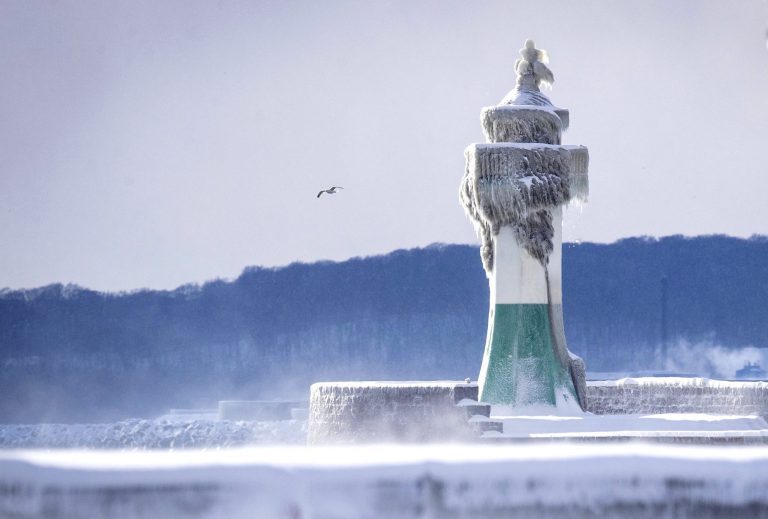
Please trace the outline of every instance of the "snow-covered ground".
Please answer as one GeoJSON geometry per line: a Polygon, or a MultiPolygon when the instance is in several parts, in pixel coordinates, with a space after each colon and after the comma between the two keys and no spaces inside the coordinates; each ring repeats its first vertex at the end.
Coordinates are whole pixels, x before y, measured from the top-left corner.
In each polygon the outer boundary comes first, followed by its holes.
{"type": "Polygon", "coordinates": [[[450,444],[409,446],[305,447],[278,446],[214,451],[0,451],[0,517],[31,518],[107,517],[114,519],[146,517],[260,519],[473,518],[525,517],[546,518],[662,518],[683,517],[736,519],[768,517],[768,449],[745,447],[676,447],[640,444],[532,444],[523,446],[450,444]]]}
{"type": "Polygon", "coordinates": [[[193,419],[189,417],[166,416],[153,420],[136,419],[104,424],[46,424],[24,425],[0,425],[0,448],[89,448],[112,449],[154,449],[235,447],[262,444],[304,444],[306,440],[306,421],[291,420],[263,422],[249,421],[220,421],[212,419],[193,419]]]}
{"type": "MultiPolygon", "coordinates": [[[[307,421],[292,420],[263,422],[242,421],[236,422],[207,419],[184,419],[177,417],[165,417],[157,420],[129,420],[106,424],[71,424],[0,425],[0,449],[27,449],[34,448],[51,449],[74,448],[97,449],[137,449],[224,448],[256,445],[305,444],[307,437],[307,421]]],[[[486,437],[531,438],[588,437],[615,436],[645,438],[680,435],[712,438],[735,437],[768,439],[768,425],[762,417],[691,414],[625,415],[600,415],[585,414],[578,416],[493,416],[492,420],[503,422],[504,434],[485,433],[486,437]]]]}
{"type": "Polygon", "coordinates": [[[743,416],[692,414],[612,415],[595,415],[588,413],[577,416],[497,416],[492,412],[491,420],[503,422],[503,434],[487,432],[485,436],[493,436],[517,438],[600,437],[630,437],[643,438],[692,436],[707,438],[764,438],[768,443],[768,424],[763,418],[756,416],[743,416]]]}

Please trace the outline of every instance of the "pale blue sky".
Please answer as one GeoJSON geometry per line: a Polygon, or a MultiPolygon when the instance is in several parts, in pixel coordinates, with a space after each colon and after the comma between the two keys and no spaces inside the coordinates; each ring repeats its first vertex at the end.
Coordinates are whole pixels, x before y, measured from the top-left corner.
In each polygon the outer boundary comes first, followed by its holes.
{"type": "Polygon", "coordinates": [[[627,236],[724,233],[739,236],[768,233],[768,165],[768,50],[765,43],[768,3],[762,0],[731,2],[692,1],[378,2],[49,1],[0,0],[0,287],[30,287],[68,281],[96,289],[172,288],[184,283],[237,275],[245,265],[283,265],[296,260],[341,259],[439,242],[476,243],[476,237],[457,200],[465,145],[483,140],[478,117],[481,107],[497,103],[514,84],[513,62],[523,41],[530,37],[549,52],[556,81],[550,96],[555,104],[571,109],[571,127],[563,142],[590,147],[592,196],[584,210],[566,213],[565,239],[604,242],[627,236]],[[346,188],[340,195],[315,199],[317,190],[336,184],[346,188]]]}

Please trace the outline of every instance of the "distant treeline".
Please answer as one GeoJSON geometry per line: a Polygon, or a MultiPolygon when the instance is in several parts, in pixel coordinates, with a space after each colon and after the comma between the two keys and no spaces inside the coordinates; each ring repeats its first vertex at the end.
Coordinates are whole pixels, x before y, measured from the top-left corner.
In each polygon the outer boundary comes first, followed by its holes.
{"type": "MultiPolygon", "coordinates": [[[[168,291],[145,290],[121,294],[102,293],[71,286],[53,285],[37,289],[0,292],[0,422],[87,421],[154,415],[173,407],[211,407],[220,399],[239,398],[306,397],[309,382],[333,379],[424,379],[477,377],[486,329],[488,288],[476,246],[436,245],[421,249],[401,250],[382,256],[290,266],[272,269],[249,267],[234,281],[218,280],[168,291]]],[[[768,238],[739,239],[721,236],[686,238],[676,236],[660,239],[632,238],[609,244],[566,244],[564,248],[564,307],[569,348],[585,358],[589,371],[656,369],[661,338],[661,278],[668,278],[667,340],[707,341],[727,347],[768,346],[768,238]]]]}

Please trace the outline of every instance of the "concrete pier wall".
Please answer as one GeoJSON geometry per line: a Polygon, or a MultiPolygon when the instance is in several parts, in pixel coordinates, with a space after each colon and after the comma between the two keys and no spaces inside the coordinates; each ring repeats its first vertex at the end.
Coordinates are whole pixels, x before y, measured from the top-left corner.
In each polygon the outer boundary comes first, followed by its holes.
{"type": "MultiPolygon", "coordinates": [[[[308,431],[309,444],[339,443],[406,442],[441,442],[478,438],[481,418],[471,425],[467,419],[474,414],[470,402],[477,399],[478,391],[477,383],[444,382],[363,382],[317,383],[311,389],[308,431]]],[[[768,419],[768,382],[729,382],[695,378],[639,378],[614,381],[589,381],[587,387],[587,411],[596,414],[634,414],[699,413],[729,415],[756,415],[768,419]]]]}
{"type": "Polygon", "coordinates": [[[597,414],[647,414],[670,413],[699,413],[729,415],[756,415],[768,419],[768,382],[737,382],[721,381],[698,378],[631,378],[614,381],[588,381],[587,404],[588,411],[597,414]]]}
{"type": "Polygon", "coordinates": [[[447,441],[465,439],[471,432],[467,416],[457,404],[463,401],[477,399],[477,385],[454,382],[340,382],[336,383],[319,383],[311,386],[308,434],[308,443],[342,443],[399,441],[404,442],[447,441]]]}

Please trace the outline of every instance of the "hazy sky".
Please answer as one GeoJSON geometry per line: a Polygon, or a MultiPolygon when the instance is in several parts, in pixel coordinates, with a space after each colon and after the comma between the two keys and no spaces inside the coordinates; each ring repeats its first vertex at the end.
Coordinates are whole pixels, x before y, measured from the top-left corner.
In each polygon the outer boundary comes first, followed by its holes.
{"type": "Polygon", "coordinates": [[[524,40],[530,37],[549,52],[556,81],[550,95],[555,104],[571,110],[571,127],[563,142],[590,147],[591,203],[566,213],[565,239],[608,242],[625,236],[723,233],[739,236],[768,233],[768,65],[766,1],[465,1],[340,2],[322,1],[0,1],[0,287],[32,287],[59,281],[100,289],[171,288],[184,283],[237,275],[247,265],[282,265],[296,260],[341,259],[439,242],[478,243],[457,199],[465,146],[482,140],[479,109],[497,103],[514,84],[513,63],[524,40]],[[318,190],[335,184],[346,187],[340,195],[315,199],[318,190]]]}

